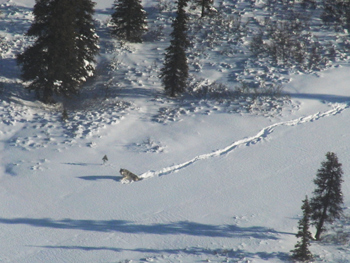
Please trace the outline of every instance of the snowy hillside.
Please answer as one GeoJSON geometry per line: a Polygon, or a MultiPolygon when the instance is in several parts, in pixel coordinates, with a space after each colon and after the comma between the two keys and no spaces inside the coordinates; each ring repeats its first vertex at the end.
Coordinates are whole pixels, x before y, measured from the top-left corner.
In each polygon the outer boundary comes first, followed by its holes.
{"type": "MultiPolygon", "coordinates": [[[[350,145],[349,141],[350,115],[350,78],[349,55],[338,51],[336,59],[322,62],[322,69],[290,67],[286,65],[275,65],[265,57],[254,58],[249,51],[247,29],[252,35],[259,26],[256,16],[263,16],[261,7],[265,1],[226,1],[218,3],[216,7],[228,15],[233,6],[238,6],[243,13],[238,35],[226,34],[216,22],[209,26],[196,19],[196,10],[191,13],[194,23],[191,27],[191,45],[189,53],[191,91],[179,100],[165,97],[158,75],[163,59],[164,49],[168,46],[172,15],[171,8],[159,12],[156,1],[146,0],[143,4],[149,16],[149,30],[143,44],[121,44],[108,35],[108,24],[113,0],[97,0],[95,19],[101,47],[95,77],[87,82],[80,96],[60,101],[57,105],[47,106],[37,101],[24,90],[15,56],[33,41],[24,36],[33,18],[31,11],[35,0],[0,0],[1,19],[0,24],[1,49],[0,72],[0,261],[21,263],[40,262],[254,262],[289,262],[290,251],[298,241],[295,236],[305,195],[311,196],[314,189],[313,180],[328,150],[335,152],[344,168],[344,218],[329,227],[322,242],[312,242],[311,250],[318,262],[350,262],[350,145]],[[233,89],[243,80],[261,85],[263,76],[269,80],[267,84],[282,85],[285,96],[275,98],[243,96],[231,97],[233,89]],[[142,181],[126,183],[118,172],[122,167],[142,176],[142,181]],[[208,32],[213,35],[213,42],[208,44],[203,36],[208,32]],[[63,106],[68,110],[68,121],[62,119],[63,106]],[[109,157],[106,163],[101,160],[105,154],[109,157]]],[[[321,43],[328,43],[331,34],[324,28],[318,32],[321,43]]],[[[339,46],[346,45],[341,40],[344,36],[339,32],[339,46]]]]}

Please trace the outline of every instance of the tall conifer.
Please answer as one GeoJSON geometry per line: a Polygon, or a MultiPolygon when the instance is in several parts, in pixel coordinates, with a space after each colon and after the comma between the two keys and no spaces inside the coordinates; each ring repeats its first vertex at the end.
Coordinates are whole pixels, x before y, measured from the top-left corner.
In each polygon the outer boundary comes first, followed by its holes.
{"type": "Polygon", "coordinates": [[[303,212],[303,216],[301,220],[299,222],[298,232],[296,235],[297,238],[301,238],[301,240],[297,242],[296,246],[295,244],[295,249],[291,251],[292,253],[292,257],[294,260],[301,261],[308,261],[312,259],[313,257],[310,251],[309,250],[310,242],[312,239],[312,235],[310,231],[309,230],[310,224],[311,208],[309,204],[307,196],[306,197],[304,201],[303,199],[303,204],[301,208],[303,212]]]}
{"type": "Polygon", "coordinates": [[[121,39],[131,42],[142,42],[142,36],[145,31],[147,31],[146,13],[144,10],[140,0],[115,0],[113,7],[114,10],[111,21],[113,25],[111,33],[121,39]]]}
{"type": "Polygon", "coordinates": [[[95,32],[92,16],[94,11],[94,4],[89,0],[36,0],[33,12],[34,16],[34,20],[26,35],[36,38],[34,44],[26,49],[22,54],[18,55],[17,60],[22,67],[22,80],[30,82],[28,89],[35,91],[39,99],[47,103],[53,102],[53,95],[60,95],[68,96],[79,92],[81,83],[85,81],[87,77],[93,74],[94,66],[94,57],[98,50],[97,42],[98,38],[95,32]]]}
{"type": "Polygon", "coordinates": [[[214,1],[212,0],[194,0],[196,5],[198,5],[201,9],[201,17],[203,17],[208,13],[209,13],[212,7],[214,1]]]}
{"type": "Polygon", "coordinates": [[[321,163],[321,168],[318,170],[316,179],[314,181],[317,187],[314,191],[314,197],[310,200],[310,204],[312,211],[311,219],[316,227],[317,233],[316,231],[315,239],[319,241],[321,233],[324,231],[324,222],[332,223],[334,220],[339,218],[342,213],[343,197],[341,189],[341,183],[343,182],[342,175],[343,173],[342,168],[342,164],[338,160],[336,154],[332,152],[328,152],[326,155],[327,160],[321,163]]]}
{"type": "Polygon", "coordinates": [[[179,94],[184,92],[186,87],[186,83],[188,76],[188,67],[186,54],[186,50],[189,45],[189,41],[187,37],[187,22],[188,18],[185,9],[184,9],[187,5],[187,0],[178,0],[178,7],[176,17],[172,23],[173,31],[171,34],[171,38],[170,46],[166,50],[164,65],[161,71],[161,75],[162,81],[165,89],[169,94],[170,96],[174,97],[179,94]]]}

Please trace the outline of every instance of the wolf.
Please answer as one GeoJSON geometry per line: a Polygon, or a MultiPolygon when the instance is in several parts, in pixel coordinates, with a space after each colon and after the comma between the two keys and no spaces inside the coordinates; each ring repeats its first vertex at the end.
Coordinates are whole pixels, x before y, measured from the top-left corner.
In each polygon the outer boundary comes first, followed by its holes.
{"type": "Polygon", "coordinates": [[[126,169],[120,169],[120,174],[123,175],[123,179],[125,179],[133,181],[138,181],[142,179],[135,174],[126,169]]]}

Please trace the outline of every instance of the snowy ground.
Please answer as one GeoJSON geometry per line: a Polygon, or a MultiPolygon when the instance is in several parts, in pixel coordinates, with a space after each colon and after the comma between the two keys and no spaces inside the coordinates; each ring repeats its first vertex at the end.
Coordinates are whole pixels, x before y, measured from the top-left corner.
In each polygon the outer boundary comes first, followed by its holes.
{"type": "MultiPolygon", "coordinates": [[[[0,261],[21,263],[28,262],[288,262],[289,251],[294,248],[302,201],[306,195],[312,196],[314,177],[327,151],[335,152],[343,164],[344,176],[345,214],[350,215],[349,144],[350,110],[350,67],[345,63],[340,63],[329,69],[315,74],[288,75],[290,82],[283,86],[290,96],[276,101],[265,100],[256,104],[242,99],[218,101],[202,99],[186,98],[180,102],[164,98],[157,74],[167,42],[163,40],[118,48],[118,43],[109,39],[105,28],[113,1],[98,0],[96,18],[100,26],[101,54],[98,58],[97,76],[87,84],[80,98],[69,101],[74,107],[65,102],[69,116],[68,122],[62,121],[62,105],[48,107],[34,100],[22,90],[15,57],[28,43],[23,34],[30,24],[33,0],[0,0],[4,20],[1,21],[0,35],[6,40],[0,65],[0,79],[5,99],[0,102],[0,261]],[[140,182],[125,184],[119,174],[120,167],[128,169],[144,178],[140,182]],[[103,165],[103,155],[108,155],[108,162],[103,165]]],[[[345,217],[329,230],[326,241],[312,244],[311,249],[318,262],[350,262],[350,219],[345,217]]],[[[199,80],[231,82],[226,80],[229,73],[219,59],[195,73],[199,80]]],[[[156,3],[147,2],[144,7],[150,11],[156,3]]]]}

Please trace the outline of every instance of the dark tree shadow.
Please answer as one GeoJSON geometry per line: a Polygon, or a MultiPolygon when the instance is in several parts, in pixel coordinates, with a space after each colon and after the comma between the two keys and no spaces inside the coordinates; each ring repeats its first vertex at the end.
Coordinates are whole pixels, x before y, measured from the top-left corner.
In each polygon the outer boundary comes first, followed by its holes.
{"type": "Polygon", "coordinates": [[[99,163],[91,163],[75,162],[71,162],[67,163],[62,163],[68,165],[83,166],[92,166],[90,165],[99,166],[103,164],[99,163]]]}
{"type": "Polygon", "coordinates": [[[102,176],[96,175],[92,175],[90,176],[82,176],[78,177],[78,178],[89,181],[107,180],[113,180],[118,182],[122,180],[123,177],[121,176],[116,176],[104,175],[106,176],[100,175],[102,176]]]}
{"type": "Polygon", "coordinates": [[[16,176],[17,174],[14,170],[14,169],[16,165],[12,163],[8,164],[5,166],[5,173],[10,174],[12,176],[16,176]]]}
{"type": "Polygon", "coordinates": [[[181,221],[164,224],[154,224],[148,225],[138,224],[131,221],[119,220],[103,220],[99,221],[91,220],[75,220],[71,219],[55,220],[47,218],[35,219],[37,218],[0,218],[0,224],[19,225],[26,225],[35,227],[61,229],[73,229],[86,231],[109,232],[114,232],[138,234],[174,235],[181,235],[215,237],[221,237],[236,238],[251,237],[261,239],[278,240],[278,234],[288,234],[295,235],[291,233],[278,232],[273,229],[258,226],[248,227],[241,227],[234,225],[212,225],[186,221],[181,221]]]}
{"type": "Polygon", "coordinates": [[[336,102],[340,103],[345,102],[350,102],[350,96],[346,96],[327,94],[322,94],[296,93],[290,93],[292,94],[288,94],[291,98],[308,99],[324,101],[329,102],[336,102]]]}

